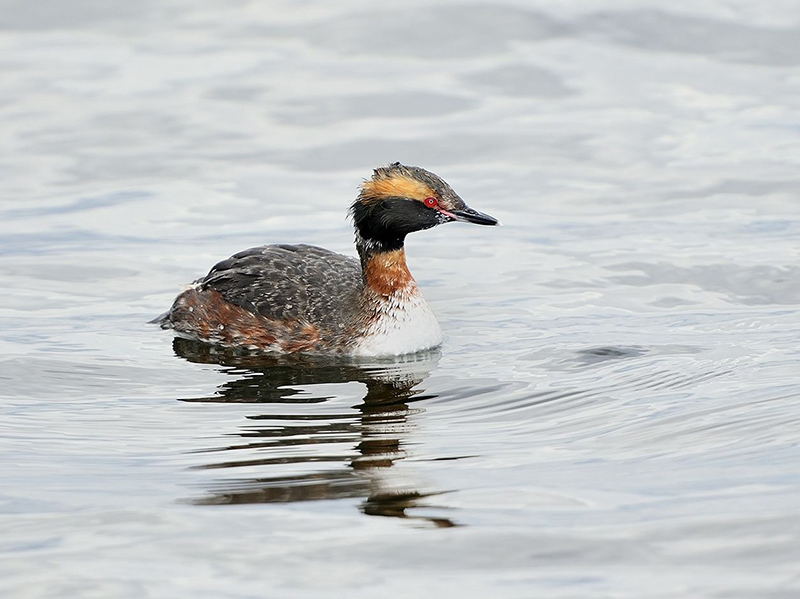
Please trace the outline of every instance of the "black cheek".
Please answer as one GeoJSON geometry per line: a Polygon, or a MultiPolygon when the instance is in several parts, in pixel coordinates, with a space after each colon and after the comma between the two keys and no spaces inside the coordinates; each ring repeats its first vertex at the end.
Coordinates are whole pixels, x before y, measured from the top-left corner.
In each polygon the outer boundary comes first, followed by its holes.
{"type": "Polygon", "coordinates": [[[405,234],[420,230],[427,229],[435,226],[439,223],[437,219],[437,211],[426,207],[420,202],[412,200],[404,200],[393,207],[393,215],[394,225],[398,230],[402,230],[405,234]]]}
{"type": "Polygon", "coordinates": [[[388,198],[374,204],[365,206],[354,206],[353,213],[355,223],[364,238],[388,241],[393,240],[401,241],[409,233],[434,227],[442,222],[438,211],[426,207],[423,203],[405,198],[388,198]]]}

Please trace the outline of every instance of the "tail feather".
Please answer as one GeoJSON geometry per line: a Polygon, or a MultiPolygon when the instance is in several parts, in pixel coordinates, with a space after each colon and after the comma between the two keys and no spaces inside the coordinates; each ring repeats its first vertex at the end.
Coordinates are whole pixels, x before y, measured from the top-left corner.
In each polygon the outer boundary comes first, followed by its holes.
{"type": "Polygon", "coordinates": [[[169,329],[174,328],[170,319],[170,311],[168,310],[154,319],[148,322],[148,324],[155,324],[159,325],[163,329],[169,329]]]}

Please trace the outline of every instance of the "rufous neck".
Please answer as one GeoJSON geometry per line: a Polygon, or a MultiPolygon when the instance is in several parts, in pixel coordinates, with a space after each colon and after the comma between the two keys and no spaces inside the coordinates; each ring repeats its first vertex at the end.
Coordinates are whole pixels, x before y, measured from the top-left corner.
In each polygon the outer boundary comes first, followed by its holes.
{"type": "Polygon", "coordinates": [[[374,252],[362,256],[362,266],[365,288],[374,292],[380,296],[387,297],[416,287],[415,282],[407,266],[404,248],[386,251],[374,252]]]}

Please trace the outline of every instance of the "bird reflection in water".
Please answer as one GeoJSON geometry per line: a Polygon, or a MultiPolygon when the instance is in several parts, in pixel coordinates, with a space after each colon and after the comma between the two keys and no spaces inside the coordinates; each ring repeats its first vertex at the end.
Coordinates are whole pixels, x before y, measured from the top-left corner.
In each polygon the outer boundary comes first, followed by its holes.
{"type": "Polygon", "coordinates": [[[456,526],[452,520],[442,517],[412,515],[407,512],[414,508],[436,509],[425,501],[438,493],[409,488],[408,481],[391,481],[387,469],[405,457],[404,437],[413,428],[408,416],[421,410],[410,407],[416,402],[434,397],[417,388],[439,361],[439,352],[368,363],[329,358],[250,355],[215,348],[190,340],[175,338],[173,347],[176,354],[192,362],[224,366],[222,371],[234,378],[219,387],[214,396],[180,400],[188,402],[250,403],[263,405],[265,413],[247,416],[248,423],[234,434],[247,440],[230,446],[202,449],[196,453],[234,455],[243,454],[248,457],[214,462],[194,467],[200,470],[232,470],[238,468],[270,468],[290,470],[292,474],[251,478],[227,478],[213,481],[203,497],[191,501],[198,505],[218,505],[289,502],[349,498],[365,498],[359,507],[364,514],[414,519],[441,527],[456,526]],[[366,385],[366,393],[359,404],[346,411],[331,412],[320,406],[336,396],[308,392],[307,386],[357,382],[366,385]],[[312,465],[313,471],[296,471],[312,465]],[[319,467],[322,462],[334,467],[319,467]]]}

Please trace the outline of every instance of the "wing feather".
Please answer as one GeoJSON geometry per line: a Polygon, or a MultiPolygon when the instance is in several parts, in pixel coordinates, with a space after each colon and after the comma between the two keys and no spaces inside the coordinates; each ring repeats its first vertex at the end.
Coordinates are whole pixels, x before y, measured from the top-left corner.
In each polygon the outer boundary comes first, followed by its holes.
{"type": "Polygon", "coordinates": [[[308,322],[324,330],[338,330],[340,324],[349,323],[358,305],[362,284],[361,266],[358,260],[312,245],[267,245],[242,251],[216,264],[206,276],[198,282],[201,289],[215,289],[229,302],[270,319],[308,322]]]}

